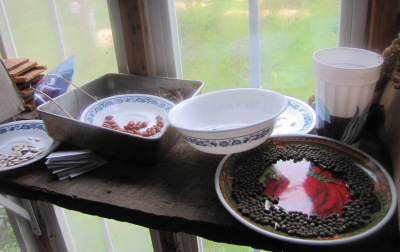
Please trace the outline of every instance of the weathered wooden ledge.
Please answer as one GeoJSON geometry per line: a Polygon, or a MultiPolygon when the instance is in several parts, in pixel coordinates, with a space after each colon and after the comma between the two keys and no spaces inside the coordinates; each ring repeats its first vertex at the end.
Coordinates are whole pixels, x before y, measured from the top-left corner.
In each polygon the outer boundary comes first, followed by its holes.
{"type": "MultiPolygon", "coordinates": [[[[256,248],[277,251],[319,251],[320,247],[291,244],[261,235],[247,228],[231,216],[224,208],[220,202],[215,191],[214,178],[217,167],[223,156],[204,153],[191,148],[181,137],[158,164],[150,166],[134,164],[117,158],[105,157],[108,163],[98,169],[71,180],[60,181],[47,170],[42,160],[17,171],[0,175],[0,192],[6,194],[28,199],[45,201],[65,208],[120,221],[132,223],[154,229],[175,232],[184,232],[206,238],[213,241],[250,246],[256,248]]],[[[397,248],[398,229],[396,213],[391,221],[379,232],[369,238],[352,244],[324,247],[324,251],[336,250],[349,251],[372,251],[392,251],[397,248]]],[[[67,145],[59,148],[68,148],[67,145]]]]}

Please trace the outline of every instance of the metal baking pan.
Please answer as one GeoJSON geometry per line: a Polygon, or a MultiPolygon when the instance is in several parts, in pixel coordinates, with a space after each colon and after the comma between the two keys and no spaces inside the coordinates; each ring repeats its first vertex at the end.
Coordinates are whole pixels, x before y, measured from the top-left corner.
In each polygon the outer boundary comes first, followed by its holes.
{"type": "MultiPolygon", "coordinates": [[[[73,117],[73,119],[69,118],[54,102],[49,101],[39,106],[37,110],[43,121],[49,136],[56,140],[83,148],[89,148],[97,152],[144,164],[154,164],[158,162],[176,141],[180,134],[173,128],[168,126],[161,136],[149,138],[126,134],[89,124],[79,121],[79,117],[85,108],[95,101],[79,89],[75,89],[53,99],[73,117]]],[[[174,91],[179,90],[185,100],[199,94],[204,84],[200,81],[140,76],[125,74],[107,74],[81,86],[81,88],[89,94],[100,99],[114,95],[135,93],[156,95],[160,88],[174,92],[174,91]]]]}

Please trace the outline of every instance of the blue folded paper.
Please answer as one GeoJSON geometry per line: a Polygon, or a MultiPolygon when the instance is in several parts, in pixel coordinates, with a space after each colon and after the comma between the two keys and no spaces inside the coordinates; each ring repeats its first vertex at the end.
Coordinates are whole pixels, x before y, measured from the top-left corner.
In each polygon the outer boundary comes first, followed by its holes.
{"type": "MultiPolygon", "coordinates": [[[[36,90],[37,89],[52,98],[54,98],[60,95],[65,93],[68,89],[69,85],[68,81],[72,83],[72,79],[74,72],[74,65],[75,55],[74,55],[63,62],[43,77],[36,86],[36,90]]],[[[34,101],[36,106],[38,106],[49,100],[46,96],[38,92],[34,92],[34,101]]]]}

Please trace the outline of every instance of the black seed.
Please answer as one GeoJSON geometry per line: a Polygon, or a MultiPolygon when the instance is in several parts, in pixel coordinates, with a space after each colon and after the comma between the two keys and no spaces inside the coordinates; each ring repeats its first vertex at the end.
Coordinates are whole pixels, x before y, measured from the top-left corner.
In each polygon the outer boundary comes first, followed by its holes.
{"type": "Polygon", "coordinates": [[[333,154],[323,149],[313,146],[304,146],[300,144],[293,145],[278,149],[269,149],[268,152],[261,151],[253,154],[252,158],[248,158],[243,164],[244,169],[237,170],[233,184],[233,197],[237,204],[239,205],[237,209],[241,214],[261,223],[271,222],[273,226],[277,222],[289,232],[293,233],[292,229],[301,227],[300,236],[306,234],[306,238],[310,238],[310,232],[315,238],[316,232],[316,227],[325,227],[325,229],[318,229],[326,236],[346,231],[347,227],[365,225],[365,220],[370,218],[376,203],[376,199],[373,193],[373,182],[363,171],[346,159],[342,157],[337,157],[333,154]],[[343,208],[341,215],[334,214],[327,217],[321,218],[314,214],[309,216],[301,211],[291,211],[287,212],[279,206],[273,206],[269,209],[264,209],[264,202],[266,198],[273,204],[279,205],[279,198],[274,198],[269,196],[265,193],[266,185],[258,180],[263,173],[272,164],[280,160],[292,159],[295,162],[302,160],[309,160],[312,162],[319,163],[321,169],[334,169],[330,171],[341,176],[342,181],[345,181],[354,192],[351,196],[353,200],[349,200],[343,208]]]}

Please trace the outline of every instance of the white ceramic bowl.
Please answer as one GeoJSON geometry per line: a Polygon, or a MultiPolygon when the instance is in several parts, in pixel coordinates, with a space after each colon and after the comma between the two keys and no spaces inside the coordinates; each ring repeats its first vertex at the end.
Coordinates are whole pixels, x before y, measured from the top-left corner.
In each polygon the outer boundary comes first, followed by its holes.
{"type": "Polygon", "coordinates": [[[197,96],[180,103],[170,110],[167,117],[167,120],[171,126],[179,130],[190,145],[199,150],[204,152],[216,154],[225,154],[241,152],[255,147],[262,143],[272,134],[277,118],[287,108],[287,98],[276,92],[262,89],[250,88],[235,89],[223,90],[204,94],[197,96]]]}
{"type": "MultiPolygon", "coordinates": [[[[25,145],[34,146],[42,151],[33,154],[29,152],[24,155],[24,157],[29,156],[33,156],[33,158],[29,159],[24,162],[10,166],[0,168],[0,174],[14,169],[21,168],[27,165],[37,161],[46,156],[60,146],[60,142],[54,140],[48,136],[47,131],[44,125],[42,120],[24,120],[20,121],[12,122],[0,125],[0,159],[12,154],[13,154],[12,148],[17,145],[21,146],[25,145]]],[[[2,161],[0,167],[5,163],[2,161]]]]}
{"type": "Polygon", "coordinates": [[[136,122],[140,121],[149,123],[147,127],[140,130],[144,132],[147,128],[157,124],[156,116],[159,115],[163,118],[164,126],[160,132],[150,137],[153,138],[160,137],[168,126],[166,119],[168,111],[176,104],[166,99],[157,96],[142,94],[125,94],[123,95],[119,95],[107,97],[93,103],[84,110],[81,115],[80,121],[90,124],[100,126],[101,128],[106,116],[111,115],[116,122],[122,127],[132,121],[136,122]]]}

